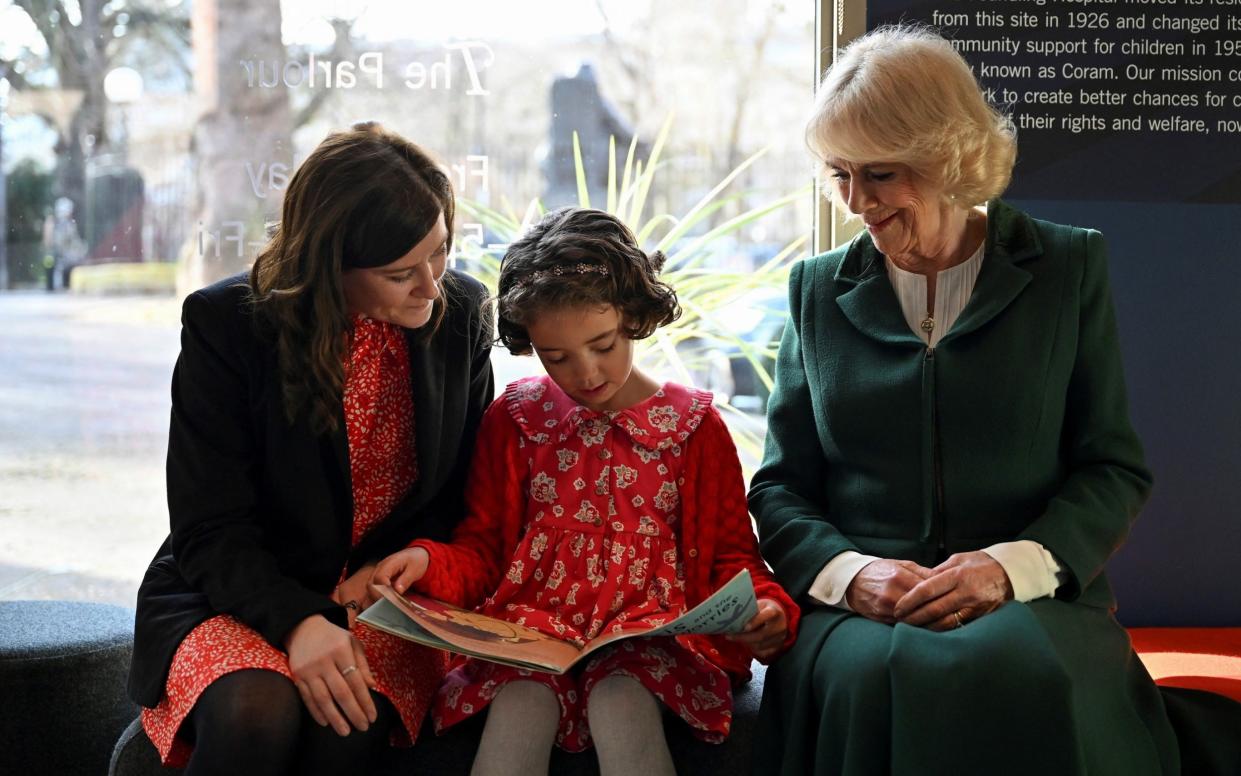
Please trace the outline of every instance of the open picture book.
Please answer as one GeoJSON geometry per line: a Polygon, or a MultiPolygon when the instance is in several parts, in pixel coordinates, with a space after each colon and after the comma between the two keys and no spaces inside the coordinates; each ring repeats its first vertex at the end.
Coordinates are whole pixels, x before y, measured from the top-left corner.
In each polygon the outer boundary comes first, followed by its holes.
{"type": "Polygon", "coordinates": [[[634,627],[618,632],[608,631],[580,647],[514,623],[473,612],[416,594],[403,596],[387,586],[377,586],[383,597],[360,614],[358,619],[368,626],[423,645],[521,668],[561,674],[600,648],[625,639],[639,637],[738,633],[757,612],[757,603],[749,570],[742,570],[706,600],[677,618],[658,627],[634,627]]]}

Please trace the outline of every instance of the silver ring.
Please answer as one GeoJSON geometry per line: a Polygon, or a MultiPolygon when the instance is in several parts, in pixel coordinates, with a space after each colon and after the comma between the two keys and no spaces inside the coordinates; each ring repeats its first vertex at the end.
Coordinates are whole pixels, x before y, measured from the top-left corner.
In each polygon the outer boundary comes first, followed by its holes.
{"type": "Polygon", "coordinates": [[[357,671],[357,665],[350,665],[340,671],[340,676],[344,677],[348,676],[351,672],[357,671]]]}

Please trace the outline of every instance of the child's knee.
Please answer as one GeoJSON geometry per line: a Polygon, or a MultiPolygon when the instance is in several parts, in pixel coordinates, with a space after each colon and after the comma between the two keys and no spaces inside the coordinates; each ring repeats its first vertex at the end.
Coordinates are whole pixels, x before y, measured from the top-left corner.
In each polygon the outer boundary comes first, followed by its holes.
{"type": "Polygon", "coordinates": [[[588,712],[593,715],[615,713],[621,716],[628,716],[645,711],[653,710],[658,713],[658,703],[652,693],[636,679],[623,675],[611,675],[597,682],[592,688],[587,701],[588,712]]]}
{"type": "Polygon", "coordinates": [[[602,773],[619,773],[630,772],[628,768],[636,759],[646,764],[640,770],[655,775],[673,772],[664,734],[662,711],[654,695],[638,681],[626,676],[612,675],[594,685],[587,700],[587,712],[591,732],[600,760],[602,773]]]}
{"type": "Polygon", "coordinates": [[[535,681],[517,680],[509,682],[501,689],[492,702],[488,714],[492,716],[504,715],[524,720],[531,725],[537,724],[557,726],[561,714],[560,704],[555,692],[550,687],[535,681]]]}

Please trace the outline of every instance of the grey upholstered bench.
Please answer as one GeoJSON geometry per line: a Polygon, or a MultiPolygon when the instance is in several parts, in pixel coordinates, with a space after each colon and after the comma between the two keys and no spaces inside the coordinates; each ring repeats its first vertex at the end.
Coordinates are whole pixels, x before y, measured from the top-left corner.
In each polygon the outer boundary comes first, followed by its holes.
{"type": "MultiPolygon", "coordinates": [[[[714,776],[742,776],[749,773],[754,732],[765,669],[757,663],[752,666],[755,679],[735,692],[732,734],[724,744],[716,745],[699,742],[679,719],[669,719],[667,723],[669,742],[679,774],[710,774],[714,776]]],[[[481,717],[456,726],[443,736],[435,736],[429,725],[422,732],[417,746],[412,749],[393,749],[375,776],[405,776],[414,772],[424,776],[457,776],[468,773],[484,722],[481,717]]],[[[160,767],[155,750],[135,720],[117,741],[108,776],[171,776],[181,771],[160,767]]],[[[552,757],[551,772],[557,776],[598,776],[597,762],[593,752],[571,755],[557,749],[552,757]]]]}
{"type": "Polygon", "coordinates": [[[125,684],[132,652],[133,612],[122,607],[84,602],[50,601],[0,601],[0,686],[3,692],[0,716],[0,774],[56,774],[60,776],[96,776],[104,772],[113,743],[137,710],[125,697],[125,684]]]}

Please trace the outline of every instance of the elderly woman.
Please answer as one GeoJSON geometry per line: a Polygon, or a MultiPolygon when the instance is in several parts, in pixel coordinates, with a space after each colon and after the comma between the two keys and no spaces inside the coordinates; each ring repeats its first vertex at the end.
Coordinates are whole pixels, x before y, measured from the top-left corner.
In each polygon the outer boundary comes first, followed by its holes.
{"type": "Polygon", "coordinates": [[[388,742],[410,744],[446,669],[446,655],[354,624],[371,595],[369,584],[376,562],[418,538],[446,539],[463,511],[463,488],[477,427],[494,391],[489,358],[491,331],[482,284],[445,267],[452,244],[454,202],[450,183],[438,164],[418,146],[372,122],[330,135],[303,161],[286,190],[280,226],[247,275],[230,278],[190,295],[184,303],[181,352],[173,375],[167,478],[171,531],[147,572],[138,596],[130,696],[143,706],[142,723],[166,765],[188,764],[187,774],[363,773],[388,742]]]}
{"type": "Polygon", "coordinates": [[[1016,151],[1013,125],[986,103],[968,66],[947,42],[930,32],[892,27],[867,34],[844,51],[823,80],[806,135],[841,205],[864,222],[865,232],[847,245],[794,267],[790,280],[790,320],[780,346],[764,461],[749,492],[764,555],[806,612],[797,644],[768,674],[755,760],[760,774],[1172,774],[1180,771],[1178,745],[1161,697],[1111,613],[1115,602],[1103,567],[1125,537],[1152,484],[1138,438],[1130,426],[1103,241],[1094,231],[1038,221],[996,200],[1009,181],[1016,151]]]}

